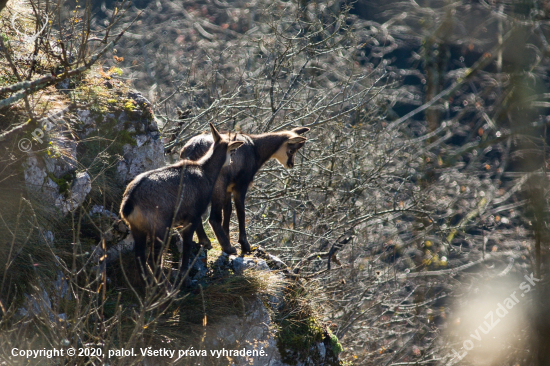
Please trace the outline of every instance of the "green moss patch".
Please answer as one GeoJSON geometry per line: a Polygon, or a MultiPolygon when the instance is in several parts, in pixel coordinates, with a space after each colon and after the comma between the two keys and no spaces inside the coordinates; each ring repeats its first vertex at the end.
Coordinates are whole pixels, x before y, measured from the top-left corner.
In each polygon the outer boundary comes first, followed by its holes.
{"type": "MultiPolygon", "coordinates": [[[[279,324],[280,330],[278,334],[278,339],[280,343],[280,350],[286,359],[295,352],[306,352],[317,343],[323,341],[323,329],[315,317],[310,316],[304,319],[297,319],[294,317],[289,317],[280,321],[279,324]],[[293,352],[288,352],[289,348],[293,352]]],[[[287,360],[284,362],[288,362],[291,360],[287,360]]]]}
{"type": "Polygon", "coordinates": [[[343,348],[338,339],[336,335],[329,331],[329,335],[332,347],[332,350],[333,354],[337,356],[339,353],[343,351],[343,348]]]}
{"type": "Polygon", "coordinates": [[[137,146],[137,141],[134,139],[132,134],[126,130],[122,130],[118,135],[118,142],[121,144],[129,144],[132,146],[137,146]]]}
{"type": "Polygon", "coordinates": [[[343,350],[336,336],[329,331],[321,322],[317,317],[315,309],[310,304],[308,291],[298,282],[296,282],[286,288],[283,308],[276,314],[275,319],[279,329],[277,336],[277,344],[281,355],[284,362],[294,366],[299,361],[304,361],[309,358],[315,362],[323,362],[328,365],[341,365],[336,356],[343,350]],[[326,357],[321,361],[317,345],[322,342],[325,344],[327,351],[326,357]]]}
{"type": "Polygon", "coordinates": [[[76,177],[76,172],[73,171],[66,174],[59,178],[55,177],[56,176],[52,173],[48,173],[47,176],[49,178],[55,183],[58,185],[58,193],[62,194],[66,196],[68,193],[71,185],[73,181],[76,177]]]}

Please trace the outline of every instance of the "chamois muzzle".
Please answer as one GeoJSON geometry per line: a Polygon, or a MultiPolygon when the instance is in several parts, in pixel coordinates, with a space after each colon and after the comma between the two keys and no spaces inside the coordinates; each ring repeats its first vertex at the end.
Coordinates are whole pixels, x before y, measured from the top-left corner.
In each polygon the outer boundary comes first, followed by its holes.
{"type": "Polygon", "coordinates": [[[287,164],[287,168],[293,168],[294,166],[294,157],[295,156],[291,155],[288,160],[286,166],[287,164]]]}

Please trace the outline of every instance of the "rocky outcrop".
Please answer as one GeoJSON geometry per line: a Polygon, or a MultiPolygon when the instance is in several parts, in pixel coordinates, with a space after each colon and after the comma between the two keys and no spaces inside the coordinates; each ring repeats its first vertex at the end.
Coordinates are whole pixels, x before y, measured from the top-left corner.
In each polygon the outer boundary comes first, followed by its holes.
{"type": "MultiPolygon", "coordinates": [[[[32,134],[32,143],[24,169],[24,177],[28,192],[36,199],[56,209],[63,215],[73,211],[82,204],[92,188],[92,178],[87,171],[79,171],[84,168],[80,162],[85,154],[93,154],[97,152],[82,151],[78,148],[81,141],[95,137],[99,131],[105,138],[113,141],[111,146],[121,158],[116,167],[118,184],[122,187],[137,175],[145,171],[158,168],[164,165],[164,149],[155,119],[150,108],[151,104],[139,93],[129,92],[126,106],[103,113],[91,109],[67,108],[55,111],[39,122],[39,127],[32,134]]],[[[88,161],[96,156],[87,156],[88,161]]]]}
{"type": "MultiPolygon", "coordinates": [[[[287,268],[285,264],[277,257],[268,253],[262,248],[258,248],[253,257],[241,257],[222,255],[216,262],[216,266],[230,268],[234,270],[236,274],[241,274],[248,270],[264,272],[268,275],[271,286],[277,290],[267,296],[258,294],[255,299],[242,306],[245,310],[243,316],[232,315],[226,317],[220,322],[207,327],[202,348],[211,350],[233,352],[238,352],[237,356],[231,357],[233,365],[276,366],[316,366],[341,365],[338,357],[341,347],[336,337],[327,329],[316,329],[312,331],[319,333],[317,342],[313,342],[306,351],[293,349],[292,344],[287,344],[282,341],[278,334],[281,324],[277,322],[281,311],[285,305],[285,288],[289,285],[279,267],[287,268]]],[[[303,337],[311,337],[310,333],[303,337]]]]}
{"type": "Polygon", "coordinates": [[[162,141],[158,136],[158,134],[144,133],[135,137],[136,142],[135,146],[128,144],[124,145],[123,150],[123,155],[124,159],[118,164],[117,171],[120,181],[127,183],[137,175],[145,171],[155,169],[164,165],[164,157],[163,153],[164,149],[162,141]]]}
{"type": "Polygon", "coordinates": [[[60,158],[55,158],[45,157],[35,154],[30,154],[25,167],[24,173],[25,181],[29,193],[36,199],[48,204],[55,206],[64,215],[80,206],[84,201],[87,195],[91,190],[91,179],[87,172],[77,172],[71,169],[71,163],[66,163],[60,158]]]}
{"type": "Polygon", "coordinates": [[[128,95],[142,110],[138,115],[130,116],[123,112],[118,118],[118,123],[113,130],[123,133],[134,134],[135,144],[125,144],[123,147],[123,160],[120,161],[117,167],[117,174],[119,179],[122,183],[126,183],[142,172],[158,168],[165,164],[164,157],[164,146],[161,139],[156,121],[152,114],[150,102],[138,92],[129,92],[128,95]],[[145,115],[149,115],[151,118],[141,118],[145,115]],[[132,117],[135,122],[130,122],[132,117]],[[139,116],[139,120],[135,119],[139,116]]]}
{"type": "MultiPolygon", "coordinates": [[[[223,359],[223,350],[232,351],[238,351],[238,356],[232,357],[236,365],[269,366],[282,366],[286,365],[281,361],[281,356],[277,347],[276,332],[276,326],[272,321],[268,310],[259,297],[252,302],[247,304],[245,315],[240,317],[235,315],[226,317],[223,322],[215,324],[207,328],[205,342],[205,349],[221,351],[219,357],[223,359]]],[[[214,357],[218,356],[215,352],[214,357]]]]}

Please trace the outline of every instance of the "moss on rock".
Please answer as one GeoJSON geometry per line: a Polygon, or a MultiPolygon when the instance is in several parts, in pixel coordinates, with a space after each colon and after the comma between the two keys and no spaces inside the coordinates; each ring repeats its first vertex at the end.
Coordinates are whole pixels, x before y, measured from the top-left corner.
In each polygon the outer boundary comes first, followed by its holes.
{"type": "Polygon", "coordinates": [[[332,350],[333,354],[337,356],[339,353],[343,351],[343,348],[338,339],[336,335],[329,331],[329,335],[332,347],[332,350]]]}
{"type": "Polygon", "coordinates": [[[51,179],[54,183],[56,183],[59,188],[58,189],[58,193],[66,196],[68,193],[72,183],[76,176],[76,173],[77,172],[73,171],[68,173],[59,178],[55,177],[56,176],[52,173],[48,172],[47,174],[47,178],[51,179]]]}
{"type": "Polygon", "coordinates": [[[338,354],[342,351],[342,347],[337,338],[318,318],[315,309],[311,306],[309,301],[310,295],[301,283],[296,282],[286,287],[283,306],[279,311],[275,317],[279,330],[277,336],[277,343],[283,362],[292,365],[296,365],[299,361],[317,365],[339,365],[342,363],[338,359],[338,354]],[[324,346],[325,351],[324,354],[319,350],[324,346]]]}
{"type": "Polygon", "coordinates": [[[132,146],[137,146],[137,141],[133,138],[131,133],[130,132],[126,130],[123,130],[119,133],[118,138],[118,142],[122,144],[129,144],[132,146]]]}

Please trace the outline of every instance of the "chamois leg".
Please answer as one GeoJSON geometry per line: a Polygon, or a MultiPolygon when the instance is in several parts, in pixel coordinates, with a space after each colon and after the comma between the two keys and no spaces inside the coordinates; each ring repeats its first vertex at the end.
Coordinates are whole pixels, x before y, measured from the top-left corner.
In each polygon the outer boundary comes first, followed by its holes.
{"type": "Polygon", "coordinates": [[[239,238],[238,242],[242,245],[241,246],[242,255],[251,251],[251,248],[248,242],[246,233],[245,220],[245,207],[244,203],[246,195],[246,190],[242,190],[240,191],[234,191],[234,198],[235,204],[239,225],[239,238]]]}
{"type": "Polygon", "coordinates": [[[146,275],[146,258],[145,253],[147,241],[147,233],[136,229],[132,228],[131,233],[134,239],[134,250],[136,265],[140,274],[146,275]]]}
{"type": "Polygon", "coordinates": [[[168,229],[164,228],[165,229],[160,229],[155,232],[155,238],[154,242],[152,246],[152,251],[151,255],[153,264],[152,267],[154,270],[153,272],[156,278],[162,271],[162,256],[164,249],[168,243],[170,239],[170,233],[168,229]],[[166,242],[163,241],[166,240],[166,242]]]}
{"type": "Polygon", "coordinates": [[[196,230],[197,235],[199,244],[203,246],[205,250],[212,249],[211,241],[210,240],[205,232],[202,221],[198,223],[196,230]]]}
{"type": "Polygon", "coordinates": [[[231,197],[231,193],[227,193],[225,198],[225,202],[223,206],[223,229],[227,237],[229,238],[230,220],[232,209],[231,197]]]}
{"type": "MultiPolygon", "coordinates": [[[[203,225],[202,224],[199,216],[199,219],[188,227],[182,232],[183,243],[182,254],[182,260],[179,275],[179,279],[182,279],[186,274],[189,268],[191,252],[193,245],[192,238],[193,240],[193,234],[198,227],[203,225]]],[[[184,279],[183,285],[187,287],[192,283],[188,275],[184,279]]]]}
{"type": "MultiPolygon", "coordinates": [[[[220,198],[219,195],[213,195],[212,199],[212,203],[209,221],[210,225],[216,236],[224,252],[228,254],[236,254],[237,252],[235,248],[231,246],[230,241],[228,237],[225,233],[222,226],[222,211],[225,201],[225,197],[220,198]]],[[[225,191],[223,196],[226,196],[225,191]]]]}

